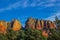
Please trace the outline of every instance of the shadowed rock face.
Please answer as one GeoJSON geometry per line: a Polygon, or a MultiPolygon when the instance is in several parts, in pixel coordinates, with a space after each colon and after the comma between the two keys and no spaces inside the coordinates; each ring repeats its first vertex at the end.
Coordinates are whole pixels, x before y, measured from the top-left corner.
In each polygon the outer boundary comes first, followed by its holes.
{"type": "Polygon", "coordinates": [[[37,29],[40,30],[41,29],[46,30],[50,28],[55,28],[56,27],[54,22],[46,20],[41,20],[30,18],[26,21],[26,26],[24,27],[28,28],[28,27],[33,29],[37,29]]]}
{"type": "Polygon", "coordinates": [[[35,24],[35,28],[39,30],[43,28],[42,27],[41,20],[36,20],[35,24]]]}

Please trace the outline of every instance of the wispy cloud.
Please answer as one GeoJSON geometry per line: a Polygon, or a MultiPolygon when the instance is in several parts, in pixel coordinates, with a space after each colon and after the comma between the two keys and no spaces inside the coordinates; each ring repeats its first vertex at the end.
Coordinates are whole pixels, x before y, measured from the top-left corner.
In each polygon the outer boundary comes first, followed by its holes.
{"type": "Polygon", "coordinates": [[[56,16],[60,18],[59,15],[60,17],[60,12],[56,13],[54,15],[50,16],[47,18],[45,19],[48,20],[54,21],[56,16]]]}
{"type": "Polygon", "coordinates": [[[14,9],[20,6],[20,2],[21,1],[17,2],[4,8],[2,8],[1,7],[0,12],[6,11],[4,10],[9,10],[14,9]]]}
{"type": "Polygon", "coordinates": [[[47,4],[43,5],[46,6],[44,8],[55,6],[55,4],[49,3],[51,4],[47,4]]]}
{"type": "Polygon", "coordinates": [[[50,0],[50,2],[56,2],[58,0],[50,0]]]}
{"type": "Polygon", "coordinates": [[[30,4],[29,1],[30,0],[22,0],[24,1],[19,1],[8,6],[4,8],[2,8],[1,7],[0,12],[6,11],[4,10],[9,10],[18,8],[19,7],[23,8],[30,7],[43,6],[44,6],[44,8],[48,7],[55,6],[55,3],[54,2],[58,1],[56,0],[49,0],[45,1],[37,0],[38,1],[33,0],[30,4]],[[39,3],[38,4],[38,2],[39,2],[39,3]]]}

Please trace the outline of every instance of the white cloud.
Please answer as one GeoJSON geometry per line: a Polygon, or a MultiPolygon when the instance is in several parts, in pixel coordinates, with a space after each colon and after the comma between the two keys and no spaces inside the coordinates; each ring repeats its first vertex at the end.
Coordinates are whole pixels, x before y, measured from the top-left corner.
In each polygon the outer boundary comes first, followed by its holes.
{"type": "Polygon", "coordinates": [[[19,1],[6,7],[5,8],[1,8],[0,11],[1,12],[6,11],[4,10],[9,10],[14,9],[20,7],[24,8],[29,7],[33,7],[40,6],[44,6],[44,8],[48,7],[55,6],[54,2],[57,0],[48,0],[45,2],[46,1],[36,0],[38,1],[34,0],[36,1],[33,0],[32,3],[29,4],[29,0],[22,0],[24,1],[19,1]],[[39,2],[39,3],[38,4],[38,2],[39,2]],[[52,2],[53,2],[53,3],[52,4],[52,2]]]}
{"type": "Polygon", "coordinates": [[[2,8],[1,7],[0,12],[6,11],[4,10],[9,10],[14,9],[20,6],[20,2],[21,1],[17,2],[4,8],[2,8]]]}
{"type": "Polygon", "coordinates": [[[25,1],[21,3],[23,4],[21,6],[24,8],[28,7],[29,3],[28,5],[28,0],[25,1]]]}
{"type": "Polygon", "coordinates": [[[58,0],[50,0],[50,2],[56,2],[58,0]]]}
{"type": "Polygon", "coordinates": [[[60,17],[60,12],[56,13],[53,15],[45,19],[48,20],[54,21],[56,16],[60,18],[59,15],[60,17]]]}
{"type": "Polygon", "coordinates": [[[46,4],[45,7],[50,7],[56,5],[51,3],[50,4],[46,4]]]}

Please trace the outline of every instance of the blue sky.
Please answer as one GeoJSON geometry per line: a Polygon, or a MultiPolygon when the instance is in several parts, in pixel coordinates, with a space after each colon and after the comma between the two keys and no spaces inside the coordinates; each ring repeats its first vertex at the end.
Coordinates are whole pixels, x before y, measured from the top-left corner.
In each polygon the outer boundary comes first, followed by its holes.
{"type": "Polygon", "coordinates": [[[60,0],[0,0],[0,20],[3,20],[10,21],[15,18],[21,21],[22,24],[24,25],[25,22],[28,17],[39,18],[37,19],[42,19],[47,20],[45,19],[50,20],[52,20],[53,21],[55,16],[58,16],[60,19],[60,0]]]}

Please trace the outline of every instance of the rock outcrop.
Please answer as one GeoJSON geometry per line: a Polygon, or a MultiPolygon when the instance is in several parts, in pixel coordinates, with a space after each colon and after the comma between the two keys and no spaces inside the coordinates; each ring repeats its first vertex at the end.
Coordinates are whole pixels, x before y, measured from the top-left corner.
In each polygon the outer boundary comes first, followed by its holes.
{"type": "Polygon", "coordinates": [[[27,27],[34,29],[39,29],[37,30],[44,29],[55,28],[56,26],[54,22],[47,20],[40,20],[32,18],[29,18],[26,22],[26,26],[24,27],[29,28],[27,27]]]}
{"type": "Polygon", "coordinates": [[[56,28],[56,26],[54,22],[47,20],[40,20],[32,18],[30,18],[26,21],[26,25],[25,28],[37,29],[38,30],[43,30],[42,33],[42,35],[46,36],[47,37],[48,37],[49,29],[51,28],[52,29],[56,28]]]}
{"type": "MultiPolygon", "coordinates": [[[[32,29],[43,30],[42,32],[42,36],[43,35],[47,37],[48,36],[49,28],[53,29],[54,28],[56,27],[55,23],[51,21],[47,20],[40,20],[32,18],[30,18],[26,21],[25,25],[26,23],[25,28],[25,29],[30,28],[32,29]]],[[[21,24],[18,20],[14,19],[15,20],[10,21],[12,22],[0,21],[0,33],[7,33],[7,30],[11,30],[12,29],[14,31],[20,31],[18,30],[22,29],[22,25],[21,24]]]]}
{"type": "Polygon", "coordinates": [[[12,30],[17,31],[21,29],[22,27],[21,23],[17,20],[15,19],[11,22],[11,26],[12,30]]]}
{"type": "Polygon", "coordinates": [[[1,21],[0,22],[0,33],[6,33],[7,27],[7,22],[3,20],[1,21]]]}
{"type": "Polygon", "coordinates": [[[17,31],[21,29],[22,27],[21,23],[17,20],[15,19],[11,22],[7,22],[2,20],[1,22],[0,20],[0,33],[7,33],[7,30],[11,30],[12,28],[13,31],[17,31]]]}
{"type": "Polygon", "coordinates": [[[26,22],[25,28],[29,28],[27,27],[34,29],[35,29],[35,24],[36,20],[32,18],[29,18],[26,22]]]}

